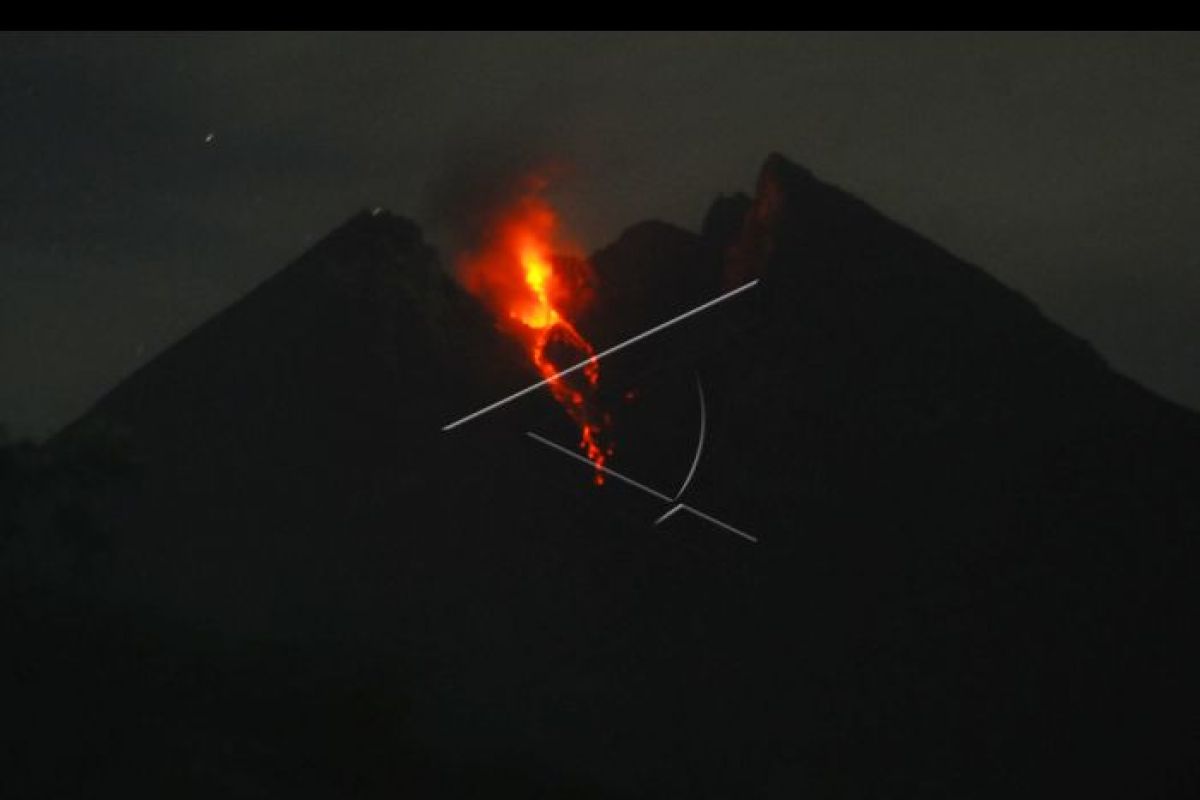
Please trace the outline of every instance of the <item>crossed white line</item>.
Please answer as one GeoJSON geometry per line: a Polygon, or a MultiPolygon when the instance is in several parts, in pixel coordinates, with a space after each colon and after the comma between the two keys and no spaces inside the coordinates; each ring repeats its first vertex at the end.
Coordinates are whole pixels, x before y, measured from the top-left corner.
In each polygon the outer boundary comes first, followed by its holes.
{"type": "MultiPolygon", "coordinates": [[[[667,503],[675,503],[676,500],[608,467],[596,463],[570,449],[549,440],[533,432],[526,432],[529,437],[553,449],[623,482],[667,503]]],[[[751,542],[758,543],[757,538],[684,503],[677,503],[658,519],[655,524],[659,524],[680,510],[686,511],[751,542]]]]}
{"type": "MultiPolygon", "coordinates": [[[[755,279],[613,346],[580,362],[448,424],[442,427],[443,432],[449,431],[547,385],[560,378],[573,373],[608,356],[750,289],[757,285],[759,279],[755,279]]],[[[528,436],[545,445],[667,503],[676,503],[653,523],[658,525],[679,511],[686,511],[749,541],[757,543],[758,539],[751,535],[677,500],[695,472],[699,457],[699,450],[681,490],[675,497],[670,497],[607,467],[597,464],[572,450],[557,444],[533,432],[527,432],[528,436]]],[[[703,412],[703,395],[701,391],[701,403],[703,412]]],[[[703,443],[703,430],[702,426],[701,447],[703,443]]]]}

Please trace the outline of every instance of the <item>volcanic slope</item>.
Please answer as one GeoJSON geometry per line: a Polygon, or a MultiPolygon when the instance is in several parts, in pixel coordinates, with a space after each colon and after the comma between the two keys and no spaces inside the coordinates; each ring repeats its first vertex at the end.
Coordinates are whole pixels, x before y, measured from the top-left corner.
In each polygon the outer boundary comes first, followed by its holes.
{"type": "Polygon", "coordinates": [[[506,757],[625,796],[659,797],[878,796],[885,793],[1002,796],[1031,789],[1180,790],[1196,779],[1187,738],[1196,661],[1184,645],[1196,610],[1196,537],[1200,529],[1200,420],[1112,371],[1088,345],[1044,317],[1028,299],[777,154],[763,164],[754,195],[719,199],[698,235],[656,221],[636,225],[595,255],[597,302],[579,324],[599,349],[756,276],[756,289],[605,362],[602,381],[616,411],[614,467],[672,494],[696,447],[698,375],[707,401],[708,427],[701,464],[684,500],[759,537],[756,546],[684,513],[653,526],[667,505],[618,481],[592,487],[587,469],[523,436],[530,429],[569,445],[577,432],[543,392],[446,433],[440,426],[536,379],[525,357],[444,273],[414,224],[389,215],[358,215],[293,264],[144,367],[59,437],[62,443],[95,428],[122,430],[141,470],[96,502],[114,530],[109,591],[233,636],[373,655],[407,699],[406,727],[424,749],[482,760],[506,757]]]}

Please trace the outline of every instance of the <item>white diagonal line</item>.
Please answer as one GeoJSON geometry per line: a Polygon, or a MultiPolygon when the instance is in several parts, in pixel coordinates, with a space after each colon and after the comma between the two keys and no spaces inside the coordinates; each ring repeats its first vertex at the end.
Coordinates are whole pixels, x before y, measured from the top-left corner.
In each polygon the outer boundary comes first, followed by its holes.
{"type": "Polygon", "coordinates": [[[723,294],[673,318],[565,369],[444,426],[442,431],[448,431],[532,392],[560,378],[573,373],[602,358],[606,357],[688,318],[704,311],[757,285],[759,279],[755,279],[743,285],[723,294]]]}
{"type": "Polygon", "coordinates": [[[597,464],[584,456],[532,432],[527,432],[528,436],[574,459],[643,491],[665,502],[672,502],[671,498],[603,465],[597,464]]]}
{"type": "Polygon", "coordinates": [[[758,542],[757,538],[730,525],[709,515],[704,513],[693,507],[686,504],[680,504],[681,508],[709,522],[727,530],[754,543],[758,542]]]}
{"type": "MultiPolygon", "coordinates": [[[[575,452],[533,432],[527,431],[528,436],[541,443],[578,461],[643,491],[658,499],[671,504],[673,499],[610,468],[596,463],[575,452]]],[[[684,510],[754,543],[759,543],[757,538],[694,508],[686,504],[678,503],[655,522],[656,525],[680,510],[684,510]]]]}

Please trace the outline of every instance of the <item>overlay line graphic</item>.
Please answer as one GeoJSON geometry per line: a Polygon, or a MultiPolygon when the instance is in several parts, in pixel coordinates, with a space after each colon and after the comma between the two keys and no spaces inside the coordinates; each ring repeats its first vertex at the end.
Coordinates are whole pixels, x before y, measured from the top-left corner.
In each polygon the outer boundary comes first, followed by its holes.
{"type": "MultiPolygon", "coordinates": [[[[667,503],[675,503],[674,499],[606,466],[596,464],[582,455],[570,449],[549,440],[531,431],[526,431],[529,437],[594,469],[598,469],[608,475],[667,503]]],[[[678,511],[686,511],[725,530],[754,543],[759,543],[757,538],[737,528],[683,503],[675,505],[657,520],[655,524],[663,521],[678,511]]]]}
{"type": "Polygon", "coordinates": [[[634,336],[559,372],[446,425],[442,427],[443,432],[451,430],[528,394],[560,378],[582,369],[588,365],[646,338],[752,288],[760,281],[756,278],[745,284],[721,295],[641,333],[634,336]]]}

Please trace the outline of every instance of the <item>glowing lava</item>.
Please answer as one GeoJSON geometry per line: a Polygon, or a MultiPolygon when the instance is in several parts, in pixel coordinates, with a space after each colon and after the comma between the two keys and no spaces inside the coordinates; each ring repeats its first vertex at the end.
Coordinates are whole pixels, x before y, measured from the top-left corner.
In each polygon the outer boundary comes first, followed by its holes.
{"type": "MultiPolygon", "coordinates": [[[[480,249],[459,259],[458,272],[465,287],[491,307],[502,323],[501,327],[524,343],[534,365],[543,378],[550,378],[565,368],[595,355],[595,350],[570,321],[567,313],[576,313],[590,300],[588,264],[580,258],[555,257],[555,253],[576,250],[556,238],[558,217],[540,193],[547,184],[535,178],[518,198],[494,217],[480,249]]],[[[581,372],[584,378],[573,386],[567,378],[556,378],[549,383],[554,396],[580,428],[580,449],[600,468],[613,453],[613,445],[604,441],[606,431],[611,426],[609,415],[596,408],[595,396],[600,374],[599,363],[593,359],[581,372]]],[[[599,468],[594,475],[597,486],[605,480],[599,468]]]]}

